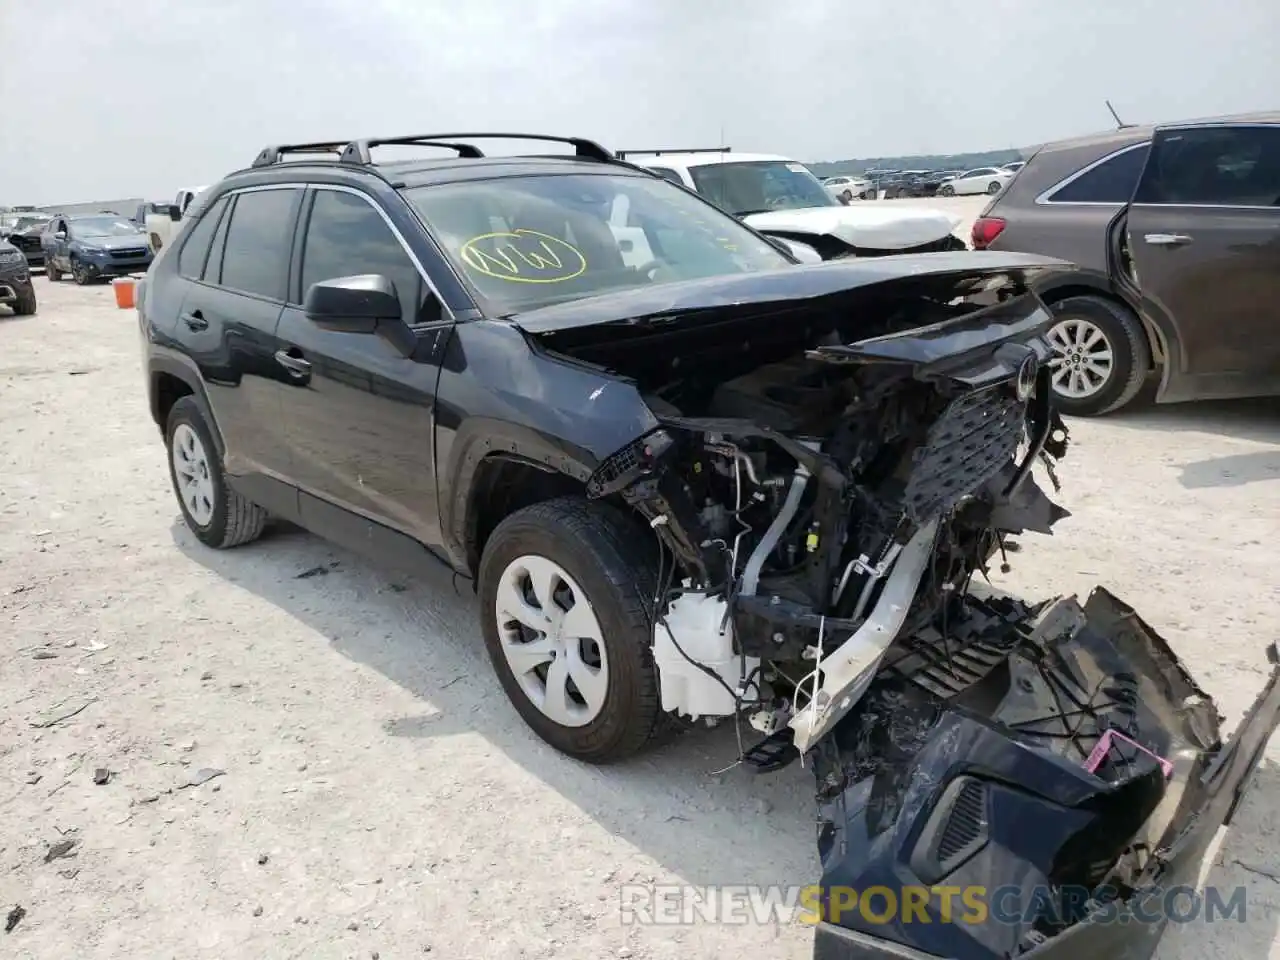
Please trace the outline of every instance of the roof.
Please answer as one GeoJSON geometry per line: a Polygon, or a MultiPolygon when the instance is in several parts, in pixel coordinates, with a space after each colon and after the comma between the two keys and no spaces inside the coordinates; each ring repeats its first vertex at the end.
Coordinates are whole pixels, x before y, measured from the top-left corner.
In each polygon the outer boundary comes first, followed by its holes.
{"type": "Polygon", "coordinates": [[[627,151],[627,158],[644,166],[689,167],[730,163],[755,162],[797,162],[788,157],[770,154],[744,153],[726,150],[727,151],[702,151],[689,153],[660,151],[650,154],[639,151],[627,151]]]}
{"type": "Polygon", "coordinates": [[[1150,139],[1157,129],[1175,127],[1231,123],[1280,124],[1280,111],[1266,111],[1141,125],[1134,125],[1048,142],[1042,145],[1041,149],[1052,150],[1073,149],[1092,145],[1119,148],[1129,143],[1135,143],[1150,139]]]}
{"type": "Polygon", "coordinates": [[[366,164],[313,159],[282,162],[268,166],[243,168],[227,176],[236,179],[252,178],[264,182],[286,180],[292,177],[314,177],[319,174],[332,178],[374,176],[398,188],[414,187],[508,176],[544,175],[577,173],[646,176],[646,172],[622,162],[604,164],[598,161],[570,156],[488,156],[480,158],[453,157],[408,159],[389,162],[366,164]]]}

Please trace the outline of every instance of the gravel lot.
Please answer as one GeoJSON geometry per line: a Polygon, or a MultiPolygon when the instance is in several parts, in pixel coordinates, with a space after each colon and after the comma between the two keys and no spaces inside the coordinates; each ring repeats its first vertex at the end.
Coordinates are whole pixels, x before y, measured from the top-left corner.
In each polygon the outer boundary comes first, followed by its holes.
{"type": "MultiPolygon", "coordinates": [[[[27,958],[410,958],[708,958],[740,955],[809,960],[810,932],[801,926],[622,927],[618,884],[651,880],[697,884],[806,883],[817,879],[810,775],[796,766],[771,779],[725,769],[736,755],[731,730],[698,734],[641,761],[605,770],[578,765],[544,747],[515,717],[485,661],[467,586],[400,578],[293,529],[244,548],[219,554],[200,547],[179,523],[160,439],[145,410],[134,313],[115,309],[110,288],[51,284],[38,276],[39,315],[0,318],[0,664],[0,911],[21,904],[28,913],[0,943],[0,955],[27,958]],[[45,862],[55,843],[75,841],[68,856],[45,862]]],[[[1075,513],[1052,539],[1028,538],[1001,586],[1039,596],[1106,584],[1166,634],[1234,723],[1264,681],[1264,644],[1279,637],[1280,403],[1267,401],[1146,409],[1076,424],[1059,499],[1075,513]]],[[[1160,960],[1280,957],[1275,908],[1280,906],[1280,772],[1276,741],[1246,805],[1208,869],[1210,883],[1248,886],[1247,922],[1170,931],[1160,960]]]]}

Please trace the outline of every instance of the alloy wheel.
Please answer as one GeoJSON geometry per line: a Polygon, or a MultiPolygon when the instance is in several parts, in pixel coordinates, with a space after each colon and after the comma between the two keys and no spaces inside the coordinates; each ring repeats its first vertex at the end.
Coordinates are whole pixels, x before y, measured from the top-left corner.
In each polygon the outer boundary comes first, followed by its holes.
{"type": "Polygon", "coordinates": [[[582,588],[556,563],[541,556],[525,555],[510,562],[500,576],[495,601],[500,646],[515,679],[531,703],[550,720],[565,727],[583,727],[595,719],[603,708],[608,688],[608,661],[600,623],[582,588]]]}
{"type": "Polygon", "coordinates": [[[1050,363],[1053,389],[1061,395],[1074,399],[1084,399],[1094,396],[1107,386],[1116,369],[1112,346],[1103,331],[1089,320],[1079,317],[1069,317],[1058,322],[1048,331],[1048,339],[1056,355],[1050,363]]]}
{"type": "Polygon", "coordinates": [[[212,521],[214,512],[214,487],[207,453],[196,431],[187,423],[180,423],[173,432],[171,455],[180,497],[190,517],[198,526],[205,527],[212,521]]]}

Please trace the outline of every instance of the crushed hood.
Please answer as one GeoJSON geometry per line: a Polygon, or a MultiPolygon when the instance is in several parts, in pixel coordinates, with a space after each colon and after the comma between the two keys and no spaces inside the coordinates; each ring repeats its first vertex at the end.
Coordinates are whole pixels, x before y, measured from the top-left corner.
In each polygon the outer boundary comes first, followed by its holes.
{"type": "Polygon", "coordinates": [[[748,225],[764,233],[779,232],[819,236],[828,235],[859,248],[882,250],[903,250],[936,241],[952,233],[963,222],[959,216],[936,209],[909,207],[894,207],[858,204],[845,206],[817,207],[752,214],[742,218],[748,225]]]}
{"type": "Polygon", "coordinates": [[[601,324],[650,320],[656,324],[707,311],[718,310],[739,314],[859,291],[884,285],[910,284],[913,296],[935,296],[943,301],[1014,277],[1028,284],[1044,274],[1073,269],[1069,262],[1033,254],[996,251],[960,251],[859,259],[852,258],[815,264],[788,266],[779,270],[736,274],[680,282],[640,286],[623,291],[577,299],[532,310],[510,318],[515,325],[530,334],[543,334],[601,324]]]}

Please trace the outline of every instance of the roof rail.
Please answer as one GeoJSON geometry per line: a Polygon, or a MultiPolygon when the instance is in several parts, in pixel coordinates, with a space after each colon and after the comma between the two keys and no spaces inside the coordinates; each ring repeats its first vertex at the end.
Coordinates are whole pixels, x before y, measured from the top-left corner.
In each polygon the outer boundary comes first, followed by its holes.
{"type": "Polygon", "coordinates": [[[258,168],[273,165],[282,161],[285,156],[291,154],[340,154],[347,145],[347,140],[285,145],[269,145],[262,150],[252,163],[252,168],[258,168]]]}
{"type": "Polygon", "coordinates": [[[485,156],[479,149],[469,144],[452,142],[463,139],[517,139],[563,143],[575,147],[575,156],[606,162],[614,161],[614,155],[601,145],[588,139],[547,135],[491,132],[475,133],[448,133],[417,135],[389,138],[357,139],[346,144],[339,158],[341,162],[357,164],[371,164],[370,148],[385,145],[425,145],[443,147],[457,150],[460,157],[475,158],[485,156]]]}
{"type": "Polygon", "coordinates": [[[682,149],[667,148],[659,149],[638,149],[617,151],[616,156],[620,159],[624,159],[629,155],[639,154],[646,155],[659,155],[675,153],[726,153],[731,152],[731,148],[727,146],[722,147],[682,149]]]}

